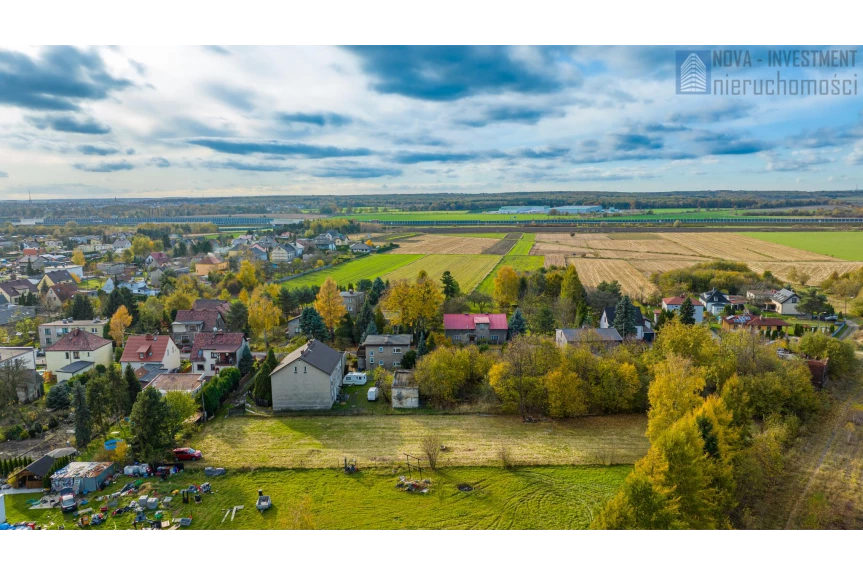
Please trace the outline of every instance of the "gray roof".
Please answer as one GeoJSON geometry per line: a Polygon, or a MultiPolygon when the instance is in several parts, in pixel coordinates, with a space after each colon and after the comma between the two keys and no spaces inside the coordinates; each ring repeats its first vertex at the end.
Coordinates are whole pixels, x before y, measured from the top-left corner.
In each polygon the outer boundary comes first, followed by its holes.
{"type": "Polygon", "coordinates": [[[72,363],[56,371],[63,373],[70,373],[74,374],[84,370],[94,365],[94,362],[85,361],[81,360],[72,363]]]}
{"type": "Polygon", "coordinates": [[[275,373],[299,359],[320,370],[328,375],[332,374],[335,369],[341,361],[342,357],[342,353],[331,348],[319,341],[311,339],[308,343],[287,355],[273,371],[275,373]]]}
{"type": "Polygon", "coordinates": [[[66,456],[74,455],[78,451],[74,448],[70,447],[63,447],[65,448],[60,448],[50,451],[47,455],[54,457],[56,459],[66,456]]]}
{"type": "Polygon", "coordinates": [[[774,293],[771,298],[774,301],[778,303],[783,303],[797,295],[791,290],[783,289],[774,293]]]}
{"type": "Polygon", "coordinates": [[[612,327],[608,328],[594,328],[572,329],[564,329],[560,330],[564,337],[568,343],[605,341],[614,342],[622,342],[623,338],[615,328],[612,327]]]}
{"type": "Polygon", "coordinates": [[[375,334],[367,336],[362,345],[371,346],[398,345],[409,346],[412,342],[413,334],[375,334]]]}
{"type": "Polygon", "coordinates": [[[47,475],[54,463],[55,459],[51,455],[46,455],[26,466],[27,471],[35,475],[43,477],[47,475]]]}

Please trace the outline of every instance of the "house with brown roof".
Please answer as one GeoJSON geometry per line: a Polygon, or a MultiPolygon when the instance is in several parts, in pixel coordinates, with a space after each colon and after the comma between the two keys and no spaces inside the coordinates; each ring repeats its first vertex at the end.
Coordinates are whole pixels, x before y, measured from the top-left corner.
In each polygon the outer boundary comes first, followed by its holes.
{"type": "Polygon", "coordinates": [[[151,381],[149,385],[160,392],[164,395],[173,391],[179,391],[187,393],[193,396],[197,395],[201,390],[204,380],[201,375],[193,373],[163,373],[158,375],[151,381]]]}
{"type": "Polygon", "coordinates": [[[209,310],[216,310],[220,312],[225,321],[230,310],[230,302],[220,299],[211,299],[199,298],[193,303],[192,310],[194,311],[209,310]]]}
{"type": "Polygon", "coordinates": [[[133,335],[128,338],[120,361],[123,371],[130,364],[135,371],[146,364],[158,364],[169,371],[180,368],[180,351],[172,339],[168,335],[148,334],[144,335],[133,335]]]}
{"type": "Polygon", "coordinates": [[[86,372],[98,365],[110,366],[113,360],[112,342],[87,331],[76,328],[63,336],[54,344],[46,350],[46,369],[55,374],[58,382],[63,382],[78,374],[86,372]]]}
{"type": "Polygon", "coordinates": [[[196,335],[189,358],[192,365],[192,372],[200,375],[211,376],[217,375],[221,369],[229,367],[237,367],[240,358],[244,349],[248,349],[248,344],[243,333],[227,332],[203,332],[196,335]]]}
{"type": "Polygon", "coordinates": [[[225,271],[228,267],[227,262],[214,255],[210,254],[202,258],[196,263],[195,270],[196,275],[201,276],[207,276],[212,271],[225,271]]]}
{"type": "Polygon", "coordinates": [[[56,309],[62,307],[63,304],[73,298],[78,291],[78,286],[74,283],[59,283],[51,286],[45,294],[45,298],[48,306],[51,309],[56,309]]]}
{"type": "Polygon", "coordinates": [[[721,327],[725,330],[731,330],[745,328],[761,332],[766,332],[778,330],[784,331],[790,324],[779,318],[756,316],[748,314],[724,316],[721,321],[721,327]]]}
{"type": "Polygon", "coordinates": [[[225,322],[221,312],[217,309],[201,309],[199,310],[178,310],[174,322],[172,322],[172,334],[171,336],[176,344],[181,347],[187,346],[193,344],[198,334],[205,332],[221,331],[225,329],[225,322]]]}
{"type": "Polygon", "coordinates": [[[288,354],[271,373],[273,405],[273,411],[286,410],[330,409],[335,401],[344,375],[345,354],[331,348],[318,340],[313,340],[288,354]]]}
{"type": "Polygon", "coordinates": [[[157,267],[161,267],[167,265],[171,263],[171,257],[163,252],[151,252],[144,261],[144,265],[148,268],[157,267]]]}
{"type": "Polygon", "coordinates": [[[0,295],[3,295],[6,299],[8,303],[18,304],[20,298],[31,293],[35,293],[36,289],[36,285],[25,278],[26,279],[14,279],[4,282],[0,282],[0,295]]]}

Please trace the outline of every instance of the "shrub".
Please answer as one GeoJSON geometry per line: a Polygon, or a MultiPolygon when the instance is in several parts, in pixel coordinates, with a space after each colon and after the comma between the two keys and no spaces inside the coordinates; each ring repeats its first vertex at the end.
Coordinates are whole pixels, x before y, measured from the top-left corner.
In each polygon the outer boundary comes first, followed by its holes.
{"type": "Polygon", "coordinates": [[[52,416],[51,416],[48,422],[48,428],[52,430],[57,428],[59,424],[59,423],[56,417],[52,416]]]}
{"type": "MultiPolygon", "coordinates": [[[[22,429],[19,435],[19,440],[23,441],[28,439],[31,438],[30,432],[27,431],[22,429]]],[[[35,434],[32,436],[35,437],[35,434]]]]}
{"type": "Polygon", "coordinates": [[[71,404],[70,389],[66,383],[59,383],[52,386],[46,397],[46,406],[50,409],[67,409],[71,404]]]}

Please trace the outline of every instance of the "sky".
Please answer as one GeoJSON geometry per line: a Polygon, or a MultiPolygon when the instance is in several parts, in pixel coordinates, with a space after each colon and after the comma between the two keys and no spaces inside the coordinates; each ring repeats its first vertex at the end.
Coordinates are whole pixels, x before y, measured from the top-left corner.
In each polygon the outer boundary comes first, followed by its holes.
{"type": "MultiPolygon", "coordinates": [[[[713,77],[761,79],[783,74],[786,79],[854,80],[857,95],[677,95],[675,47],[265,47],[213,46],[163,47],[55,47],[0,47],[0,199],[125,197],[478,192],[549,190],[650,192],[712,189],[797,190],[854,189],[863,177],[863,66],[766,68],[763,64],[713,66],[713,77]]],[[[765,57],[765,48],[748,48],[752,61],[765,57]]]]}

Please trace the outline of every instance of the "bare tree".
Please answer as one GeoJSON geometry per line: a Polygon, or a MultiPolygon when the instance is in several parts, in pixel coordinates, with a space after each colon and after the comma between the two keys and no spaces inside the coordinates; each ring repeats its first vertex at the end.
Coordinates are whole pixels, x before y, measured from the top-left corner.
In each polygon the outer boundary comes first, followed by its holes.
{"type": "Polygon", "coordinates": [[[433,470],[437,468],[437,462],[440,454],[441,448],[439,436],[432,434],[425,436],[422,441],[422,449],[428,459],[429,467],[433,470]]]}
{"type": "Polygon", "coordinates": [[[33,371],[27,368],[25,362],[19,359],[13,359],[0,364],[0,405],[8,405],[16,409],[23,424],[27,426],[27,420],[22,411],[18,395],[19,388],[25,387],[34,374],[33,371]]]}

